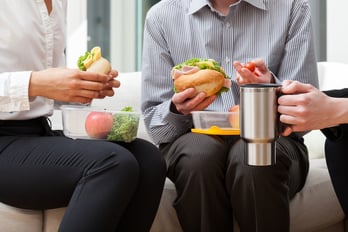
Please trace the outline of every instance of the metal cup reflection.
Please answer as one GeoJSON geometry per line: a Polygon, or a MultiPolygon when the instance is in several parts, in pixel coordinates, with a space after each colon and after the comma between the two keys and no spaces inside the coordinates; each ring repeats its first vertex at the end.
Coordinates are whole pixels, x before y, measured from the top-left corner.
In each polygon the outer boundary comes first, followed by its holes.
{"type": "Polygon", "coordinates": [[[276,154],[275,156],[276,147],[275,142],[279,135],[278,130],[279,122],[279,118],[277,110],[277,101],[281,85],[275,84],[246,84],[240,86],[240,101],[241,123],[241,137],[245,142],[246,155],[245,160],[248,165],[259,166],[266,166],[275,164],[276,160],[276,154]]]}

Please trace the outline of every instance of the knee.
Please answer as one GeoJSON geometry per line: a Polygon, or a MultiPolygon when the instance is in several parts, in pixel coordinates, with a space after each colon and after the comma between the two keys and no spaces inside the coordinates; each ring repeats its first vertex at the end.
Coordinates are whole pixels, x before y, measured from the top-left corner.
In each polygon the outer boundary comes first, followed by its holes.
{"type": "Polygon", "coordinates": [[[141,154],[137,154],[137,158],[140,163],[142,163],[147,166],[148,170],[146,171],[150,172],[154,172],[158,174],[160,173],[165,175],[167,168],[165,160],[162,154],[158,148],[153,144],[147,141],[139,139],[138,139],[134,142],[138,142],[138,146],[141,147],[144,152],[141,154]]]}
{"type": "Polygon", "coordinates": [[[211,176],[224,169],[226,160],[226,154],[225,150],[217,148],[211,147],[207,149],[198,146],[190,149],[190,153],[182,153],[177,161],[177,166],[182,170],[187,170],[191,174],[195,173],[200,175],[207,176],[211,176]]]}
{"type": "Polygon", "coordinates": [[[119,147],[117,149],[105,150],[104,156],[100,156],[100,159],[96,160],[94,165],[88,170],[87,174],[88,176],[93,175],[97,175],[99,174],[105,176],[105,178],[110,177],[109,179],[112,180],[117,176],[121,176],[127,180],[130,181],[136,182],[139,176],[139,166],[137,161],[129,150],[119,147]]]}
{"type": "Polygon", "coordinates": [[[227,162],[227,168],[226,175],[227,183],[237,182],[244,183],[258,182],[261,183],[267,182],[272,183],[273,181],[278,182],[287,180],[290,161],[287,157],[283,156],[277,156],[276,165],[264,166],[255,166],[246,164],[246,155],[245,142],[242,140],[238,140],[232,147],[228,155],[227,162]]]}

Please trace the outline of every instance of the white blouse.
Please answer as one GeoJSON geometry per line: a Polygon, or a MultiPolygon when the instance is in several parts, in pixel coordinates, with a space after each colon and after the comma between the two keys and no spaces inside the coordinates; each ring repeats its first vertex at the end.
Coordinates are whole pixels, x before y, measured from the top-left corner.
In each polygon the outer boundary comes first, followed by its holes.
{"type": "Polygon", "coordinates": [[[44,0],[12,0],[1,2],[0,28],[0,120],[19,120],[51,115],[53,111],[54,101],[43,97],[28,97],[28,91],[31,72],[45,69],[53,67],[61,67],[65,65],[66,25],[66,0],[53,0],[53,9],[49,16],[47,10],[44,0]]]}

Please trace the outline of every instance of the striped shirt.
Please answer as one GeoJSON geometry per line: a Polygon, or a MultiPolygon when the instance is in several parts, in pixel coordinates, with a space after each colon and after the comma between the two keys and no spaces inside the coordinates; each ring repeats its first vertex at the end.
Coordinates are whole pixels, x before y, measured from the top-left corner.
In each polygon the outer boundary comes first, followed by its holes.
{"type": "Polygon", "coordinates": [[[192,128],[192,117],[174,113],[170,111],[171,99],[173,95],[173,83],[170,73],[173,66],[193,57],[212,58],[219,62],[232,79],[232,85],[231,90],[217,98],[206,110],[219,111],[227,111],[232,106],[239,103],[239,88],[235,81],[236,73],[232,65],[233,61],[237,60],[243,63],[259,57],[265,61],[268,67],[275,76],[276,82],[280,82],[286,79],[296,80],[318,86],[318,78],[313,39],[310,10],[306,0],[243,0],[231,5],[229,14],[225,16],[215,10],[208,0],[162,0],[148,11],[145,22],[143,48],[142,75],[142,110],[147,129],[154,142],[158,144],[171,142],[192,128]]]}

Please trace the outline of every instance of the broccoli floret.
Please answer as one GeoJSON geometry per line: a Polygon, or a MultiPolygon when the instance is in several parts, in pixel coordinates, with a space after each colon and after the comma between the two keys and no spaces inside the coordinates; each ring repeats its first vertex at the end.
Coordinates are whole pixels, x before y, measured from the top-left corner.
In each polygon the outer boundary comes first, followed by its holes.
{"type": "MultiPolygon", "coordinates": [[[[137,114],[129,114],[120,112],[113,115],[113,125],[111,130],[107,137],[108,140],[115,141],[119,141],[130,142],[134,140],[136,138],[138,129],[139,117],[137,114]]],[[[132,107],[126,107],[121,110],[121,111],[126,112],[133,112],[133,111],[132,107]]]]}

